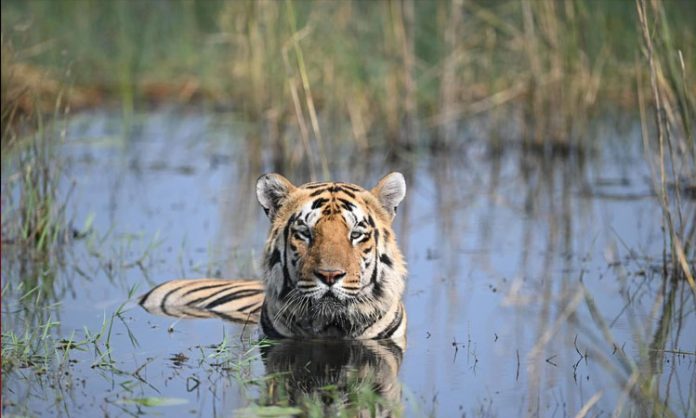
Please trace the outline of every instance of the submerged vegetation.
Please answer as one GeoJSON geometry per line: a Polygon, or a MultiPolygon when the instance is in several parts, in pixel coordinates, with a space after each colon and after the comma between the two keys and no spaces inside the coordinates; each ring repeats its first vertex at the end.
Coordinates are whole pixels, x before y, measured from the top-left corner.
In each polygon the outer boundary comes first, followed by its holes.
{"type": "MultiPolygon", "coordinates": [[[[163,353],[134,355],[130,364],[115,347],[137,350],[146,331],[176,336],[178,324],[136,323],[125,300],[135,297],[135,284],[166,279],[151,272],[159,264],[178,264],[176,274],[221,275],[220,255],[209,249],[208,260],[195,264],[184,241],[178,250],[167,237],[120,231],[114,224],[93,228],[93,217],[78,218],[70,208],[77,182],[65,173],[71,161],[62,154],[72,117],[81,110],[104,108],[121,115],[123,142],[129,142],[134,118],[153,107],[173,105],[240,119],[249,155],[248,177],[264,168],[293,173],[304,179],[326,179],[339,170],[335,155],[356,154],[346,165],[362,160],[414,166],[419,159],[431,158],[444,231],[452,232],[457,224],[446,184],[458,182],[454,166],[438,163],[446,155],[470,164],[469,150],[484,144],[491,168],[491,206],[512,198],[498,191],[498,165],[507,154],[521,155],[515,163],[528,186],[523,215],[549,222],[548,253],[562,247],[564,260],[573,257],[570,201],[588,160],[604,150],[631,148],[593,130],[594,123],[623,114],[640,125],[644,158],[650,170],[648,195],[660,205],[662,220],[660,254],[635,254],[634,243],[622,244],[626,259],[607,255],[607,270],[621,285],[623,307],[613,320],[600,310],[601,295],[591,289],[582,262],[577,277],[564,269],[558,290],[550,261],[545,259],[541,274],[538,333],[529,353],[516,352],[516,385],[527,354],[528,413],[544,411],[539,393],[547,368],[562,364],[547,348],[563,323],[578,332],[564,348],[579,358],[572,368],[573,380],[587,362],[600,364],[616,381],[621,393],[612,405],[614,416],[685,416],[695,408],[693,395],[676,401],[662,378],[677,360],[693,370],[694,348],[680,340],[684,318],[693,317],[696,300],[696,36],[694,2],[649,0],[587,2],[578,0],[422,1],[168,1],[2,1],[2,335],[3,413],[37,414],[21,403],[33,391],[54,391],[45,401],[71,416],[68,392],[81,385],[70,373],[84,369],[103,377],[110,392],[102,402],[119,412],[135,415],[152,408],[186,402],[181,396],[208,390],[219,400],[231,382],[244,389],[237,414],[315,416],[423,412],[425,401],[384,397],[386,387],[401,395],[397,368],[371,358],[374,347],[357,344],[344,354],[344,365],[329,364],[325,381],[295,349],[250,339],[243,328],[239,341],[226,334],[214,344],[186,341],[185,350],[164,353],[173,371],[166,379],[182,378],[187,390],[171,396],[146,373],[163,353]],[[66,300],[93,286],[103,290],[100,280],[119,290],[97,319],[70,330],[60,317],[66,300]],[[651,305],[648,321],[628,318],[634,353],[624,350],[614,323],[637,303],[651,305]],[[345,370],[339,385],[331,373],[345,370]],[[548,208],[537,202],[547,192],[548,208]],[[548,219],[534,211],[552,211],[548,219]]],[[[476,358],[476,342],[451,339],[455,356],[476,358]]],[[[513,279],[502,279],[510,289],[503,303],[530,304],[513,279]]],[[[572,413],[588,414],[604,394],[588,396],[572,413]]],[[[448,235],[445,251],[461,251],[461,242],[448,235]]],[[[482,404],[475,414],[494,417],[496,406],[482,404]]],[[[232,262],[254,268],[240,250],[232,262]]],[[[226,164],[226,154],[213,156],[209,165],[226,164]]],[[[448,258],[428,247],[425,259],[448,258]]],[[[525,225],[525,245],[533,240],[533,226],[525,225]]],[[[248,221],[254,216],[235,210],[232,214],[248,221]]],[[[190,175],[194,169],[184,165],[177,174],[190,175]]],[[[140,170],[139,160],[133,157],[131,169],[140,170]]],[[[431,415],[438,413],[435,392],[431,415]]],[[[523,264],[533,258],[523,249],[523,264]]],[[[351,168],[356,173],[371,163],[351,168]]]]}

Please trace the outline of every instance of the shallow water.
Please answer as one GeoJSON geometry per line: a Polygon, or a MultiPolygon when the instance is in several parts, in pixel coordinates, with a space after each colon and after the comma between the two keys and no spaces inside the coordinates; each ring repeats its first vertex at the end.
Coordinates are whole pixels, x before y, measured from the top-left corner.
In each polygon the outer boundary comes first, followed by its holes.
{"type": "MultiPolygon", "coordinates": [[[[348,370],[373,372],[390,400],[410,416],[574,416],[589,404],[589,416],[651,416],[655,404],[663,404],[676,416],[690,416],[696,408],[696,319],[693,296],[686,284],[661,279],[662,236],[660,208],[652,194],[649,169],[642,158],[638,125],[632,120],[599,120],[592,131],[603,148],[586,156],[542,156],[511,145],[493,154],[483,137],[486,121],[475,122],[463,132],[465,147],[445,155],[415,154],[392,160],[375,151],[372,158],[352,157],[348,151],[331,163],[332,178],[370,186],[391,169],[404,172],[409,190],[395,220],[395,230],[410,268],[405,300],[409,317],[407,349],[402,353],[370,343],[341,348],[285,344],[263,354],[253,344],[254,329],[217,320],[180,320],[151,316],[130,301],[113,323],[109,344],[89,344],[56,354],[51,364],[60,364],[60,371],[37,372],[36,367],[18,368],[3,376],[3,414],[47,416],[154,415],[177,416],[229,416],[260,412],[248,407],[269,402],[263,374],[290,371],[296,387],[323,387],[348,370]],[[177,406],[147,406],[142,398],[161,398],[177,406]],[[299,367],[311,359],[326,366],[315,370],[299,367]]],[[[3,245],[3,331],[19,333],[50,318],[60,324],[48,330],[58,339],[79,340],[101,329],[131,292],[139,295],[158,282],[181,277],[258,277],[260,254],[269,223],[255,201],[255,180],[261,173],[274,170],[272,152],[248,140],[247,127],[232,116],[171,111],[141,115],[124,136],[122,121],[107,112],[76,116],[58,153],[64,165],[60,191],[69,196],[67,216],[78,233],[91,220],[91,233],[66,245],[62,258],[47,267],[56,271],[52,297],[32,309],[21,285],[23,252],[3,245]]],[[[283,171],[296,184],[311,180],[305,169],[283,171]]]]}

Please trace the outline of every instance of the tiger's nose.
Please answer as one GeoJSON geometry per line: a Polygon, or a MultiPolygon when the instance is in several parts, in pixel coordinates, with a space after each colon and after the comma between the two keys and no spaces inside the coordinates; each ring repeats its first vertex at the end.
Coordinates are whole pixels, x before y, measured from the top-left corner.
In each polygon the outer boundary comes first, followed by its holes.
{"type": "Polygon", "coordinates": [[[321,280],[324,283],[329,286],[333,285],[340,279],[346,275],[346,271],[335,269],[331,270],[323,269],[318,269],[314,271],[315,276],[321,280]]]}

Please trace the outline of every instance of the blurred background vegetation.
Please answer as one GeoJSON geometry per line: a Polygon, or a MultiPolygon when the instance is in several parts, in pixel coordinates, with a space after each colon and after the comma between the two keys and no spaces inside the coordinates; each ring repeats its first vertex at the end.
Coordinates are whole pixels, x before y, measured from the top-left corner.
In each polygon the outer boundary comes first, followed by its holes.
{"type": "MultiPolygon", "coordinates": [[[[119,111],[126,120],[155,106],[190,106],[206,112],[232,112],[250,128],[244,137],[260,149],[272,150],[275,171],[286,171],[309,166],[308,179],[327,179],[332,154],[348,149],[354,153],[373,151],[404,158],[412,153],[463,150],[474,139],[486,141],[492,153],[521,148],[541,155],[582,156],[603,149],[610,137],[592,135],[592,121],[619,113],[640,120],[646,158],[653,168],[653,186],[663,205],[665,228],[672,238],[679,235],[688,255],[696,227],[681,216],[682,197],[696,197],[696,149],[694,135],[696,81],[691,72],[696,63],[696,2],[688,0],[587,1],[573,0],[426,1],[406,0],[374,1],[197,1],[3,0],[2,5],[2,144],[6,149],[30,132],[42,137],[45,114],[62,123],[74,110],[104,108],[119,111]],[[470,130],[471,119],[487,117],[487,129],[470,130]]],[[[15,160],[28,185],[47,184],[35,190],[37,202],[50,201],[52,184],[49,170],[27,169],[35,162],[37,167],[51,166],[51,147],[44,144],[15,160]]],[[[36,237],[48,234],[38,219],[36,237]]]]}
{"type": "MultiPolygon", "coordinates": [[[[323,147],[325,142],[352,140],[364,149],[381,145],[410,148],[414,146],[447,147],[463,138],[457,134],[457,121],[505,105],[519,105],[520,116],[529,127],[522,140],[568,147],[577,146],[587,119],[614,106],[637,110],[637,86],[649,86],[641,50],[642,40],[634,1],[516,0],[481,2],[466,0],[440,1],[190,1],[10,0],[2,2],[3,132],[8,118],[31,111],[38,100],[43,110],[52,109],[61,84],[72,108],[85,108],[105,104],[121,106],[126,114],[164,103],[183,103],[238,111],[267,128],[266,135],[274,145],[290,148],[282,133],[288,128],[297,130],[305,147],[323,147]],[[322,138],[323,126],[330,126],[332,139],[322,138]]],[[[662,51],[665,83],[674,83],[675,103],[693,115],[694,78],[682,79],[680,59],[687,70],[696,64],[696,5],[689,0],[649,1],[649,23],[654,30],[656,49],[662,51]]]]}

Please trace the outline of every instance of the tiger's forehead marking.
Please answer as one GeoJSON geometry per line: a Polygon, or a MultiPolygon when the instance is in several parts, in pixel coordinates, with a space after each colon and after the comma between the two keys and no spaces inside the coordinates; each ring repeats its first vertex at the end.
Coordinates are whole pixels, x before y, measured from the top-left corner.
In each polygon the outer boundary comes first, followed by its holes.
{"type": "Polygon", "coordinates": [[[346,183],[336,183],[322,182],[320,183],[310,183],[300,186],[300,189],[311,191],[308,196],[311,199],[301,207],[298,218],[299,222],[305,223],[308,226],[313,226],[322,216],[341,215],[348,226],[354,226],[360,223],[366,218],[367,214],[361,203],[364,203],[363,199],[357,198],[358,194],[366,191],[358,186],[346,183]]]}

